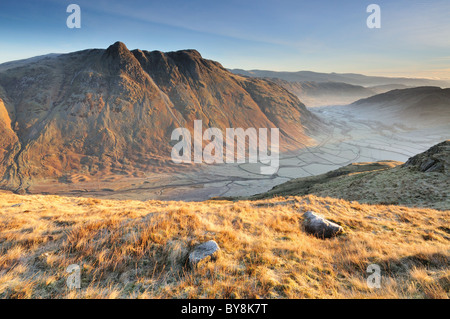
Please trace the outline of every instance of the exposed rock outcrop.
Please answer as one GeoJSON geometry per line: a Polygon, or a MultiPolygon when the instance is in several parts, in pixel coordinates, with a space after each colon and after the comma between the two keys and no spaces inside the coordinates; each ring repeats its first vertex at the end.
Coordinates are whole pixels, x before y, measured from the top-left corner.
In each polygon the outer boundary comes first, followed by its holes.
{"type": "Polygon", "coordinates": [[[402,166],[405,167],[423,172],[438,172],[446,174],[450,174],[450,140],[447,140],[434,146],[428,150],[411,158],[402,166]]]}

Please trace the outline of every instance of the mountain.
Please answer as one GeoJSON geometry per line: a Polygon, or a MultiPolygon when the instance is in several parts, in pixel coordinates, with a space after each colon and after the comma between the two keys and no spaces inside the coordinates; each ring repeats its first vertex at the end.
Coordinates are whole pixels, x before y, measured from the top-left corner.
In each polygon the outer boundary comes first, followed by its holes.
{"type": "Polygon", "coordinates": [[[349,84],[340,82],[291,82],[275,78],[271,78],[270,80],[282,86],[299,97],[299,99],[309,107],[332,105],[346,105],[360,99],[370,97],[380,92],[381,88],[376,90],[371,88],[366,88],[362,86],[349,84]]]}
{"type": "Polygon", "coordinates": [[[369,76],[360,74],[346,73],[321,73],[309,71],[287,72],[282,72],[262,70],[253,70],[231,69],[230,71],[236,74],[252,77],[265,78],[275,78],[291,82],[339,82],[368,87],[374,86],[389,85],[422,86],[431,86],[450,87],[450,82],[446,81],[416,78],[391,77],[369,76]]]}
{"type": "Polygon", "coordinates": [[[386,122],[400,121],[422,126],[439,125],[450,126],[450,89],[442,89],[438,87],[418,87],[399,90],[394,90],[367,98],[359,100],[350,105],[357,112],[364,112],[368,117],[371,114],[384,117],[386,122]]]}
{"type": "Polygon", "coordinates": [[[0,174],[2,187],[26,189],[32,180],[53,177],[61,177],[69,171],[89,175],[113,173],[130,175],[149,170],[166,170],[171,164],[171,132],[178,127],[186,127],[192,131],[194,120],[203,120],[203,128],[216,127],[223,131],[227,128],[280,128],[280,148],[286,150],[314,143],[309,135],[322,126],[320,120],[307,110],[295,95],[271,81],[244,77],[233,74],[214,61],[203,59],[199,52],[191,50],[164,53],[159,51],[130,50],[120,41],[105,49],[92,49],[25,61],[0,69],[0,174]]]}
{"type": "Polygon", "coordinates": [[[251,199],[260,199],[281,196],[300,196],[310,194],[317,196],[337,198],[371,204],[398,205],[416,207],[424,207],[445,210],[450,209],[448,194],[450,187],[450,139],[432,147],[428,150],[411,158],[405,163],[390,161],[367,163],[354,163],[336,170],[317,176],[295,179],[275,187],[269,192],[252,196],[251,199]]]}
{"type": "Polygon", "coordinates": [[[425,79],[403,78],[376,77],[357,74],[318,73],[309,71],[289,72],[281,72],[257,70],[248,71],[234,68],[231,72],[245,76],[268,79],[282,86],[291,92],[297,95],[301,101],[310,107],[334,105],[345,105],[350,104],[358,100],[366,98],[393,90],[422,86],[431,86],[450,87],[450,82],[425,79]]]}

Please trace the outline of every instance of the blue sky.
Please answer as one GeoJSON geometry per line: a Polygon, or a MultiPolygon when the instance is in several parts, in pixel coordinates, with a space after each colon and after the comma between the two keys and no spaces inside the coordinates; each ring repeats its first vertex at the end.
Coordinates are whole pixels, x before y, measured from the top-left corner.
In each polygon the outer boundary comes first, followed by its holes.
{"type": "Polygon", "coordinates": [[[196,49],[206,58],[219,61],[227,68],[262,69],[291,71],[308,70],[323,72],[352,72],[373,75],[402,76],[415,76],[435,78],[450,78],[450,1],[446,0],[346,0],[287,1],[279,0],[233,0],[135,1],[98,0],[94,1],[67,0],[16,1],[0,0],[0,63],[50,53],[62,53],[91,48],[105,48],[116,41],[122,41],[131,49],[171,51],[192,48],[196,49]],[[69,29],[66,25],[66,8],[71,2],[81,6],[81,29],[69,29]],[[381,29],[369,29],[366,25],[366,8],[371,2],[381,6],[381,29]]]}

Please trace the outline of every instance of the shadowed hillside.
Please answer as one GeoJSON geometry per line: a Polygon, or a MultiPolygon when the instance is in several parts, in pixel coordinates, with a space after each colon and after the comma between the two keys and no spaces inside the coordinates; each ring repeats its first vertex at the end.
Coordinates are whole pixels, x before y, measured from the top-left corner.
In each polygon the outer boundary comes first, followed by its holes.
{"type": "Polygon", "coordinates": [[[450,129],[450,89],[442,89],[438,87],[419,87],[415,88],[411,88],[391,91],[354,102],[349,106],[356,113],[361,112],[374,117],[383,116],[383,122],[387,123],[398,122],[408,124],[412,124],[420,127],[444,125],[450,129]]]}

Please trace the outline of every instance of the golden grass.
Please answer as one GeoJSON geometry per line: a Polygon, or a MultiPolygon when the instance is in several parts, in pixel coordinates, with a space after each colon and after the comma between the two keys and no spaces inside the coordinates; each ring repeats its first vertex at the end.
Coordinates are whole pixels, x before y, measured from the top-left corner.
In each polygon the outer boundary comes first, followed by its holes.
{"type": "Polygon", "coordinates": [[[447,195],[450,188],[450,174],[435,172],[429,172],[425,173],[405,167],[400,166],[401,162],[387,161],[369,163],[354,163],[324,174],[294,179],[276,186],[267,192],[240,199],[264,199],[279,196],[302,196],[311,194],[321,197],[330,197],[344,199],[348,201],[356,201],[367,204],[399,205],[410,207],[420,207],[444,210],[450,210],[450,201],[447,195]]]}
{"type": "Polygon", "coordinates": [[[210,201],[204,202],[120,201],[36,195],[24,196],[0,193],[0,297],[5,298],[448,298],[450,287],[450,246],[449,211],[442,211],[395,206],[367,205],[336,199],[311,196],[277,198],[255,201],[210,201]],[[322,240],[305,234],[301,227],[303,211],[313,210],[345,227],[345,235],[329,240],[322,240]],[[190,249],[195,245],[213,238],[222,249],[219,259],[195,270],[186,269],[186,260],[190,249]],[[66,268],[71,264],[79,264],[81,268],[81,289],[69,290],[66,286],[66,268]],[[382,272],[381,289],[371,289],[366,285],[367,266],[374,263],[380,265],[382,272]]]}

